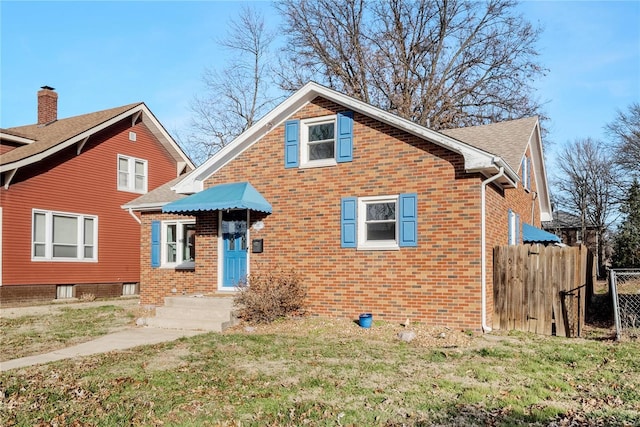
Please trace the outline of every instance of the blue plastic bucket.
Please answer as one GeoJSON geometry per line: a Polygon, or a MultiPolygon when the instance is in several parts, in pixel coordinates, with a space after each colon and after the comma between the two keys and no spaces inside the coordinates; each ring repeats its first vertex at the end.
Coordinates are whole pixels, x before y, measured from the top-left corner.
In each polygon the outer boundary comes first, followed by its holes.
{"type": "Polygon", "coordinates": [[[372,314],[370,313],[364,313],[359,315],[359,323],[360,327],[365,328],[370,328],[372,324],[372,314]]]}

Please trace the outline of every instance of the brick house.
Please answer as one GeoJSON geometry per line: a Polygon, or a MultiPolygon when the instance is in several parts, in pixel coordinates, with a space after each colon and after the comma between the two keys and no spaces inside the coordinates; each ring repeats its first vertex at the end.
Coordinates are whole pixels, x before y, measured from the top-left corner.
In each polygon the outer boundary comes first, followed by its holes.
{"type": "Polygon", "coordinates": [[[407,319],[471,330],[490,330],[493,306],[492,249],[495,245],[521,242],[524,222],[537,227],[551,216],[538,119],[534,117],[483,126],[436,132],[315,83],[308,83],[232,142],[184,178],[178,179],[123,206],[141,212],[141,304],[162,305],[164,297],[174,294],[214,294],[233,290],[238,281],[254,272],[293,268],[303,276],[312,313],[325,316],[355,318],[362,312],[372,312],[377,319],[395,321],[407,319]]]}
{"type": "Polygon", "coordinates": [[[122,205],[195,167],[143,102],[58,120],[57,102],[59,96],[52,88],[44,86],[38,93],[38,120],[36,124],[0,130],[0,247],[0,302],[4,304],[61,298],[80,297],[85,293],[101,297],[137,293],[140,276],[140,216],[121,209],[122,205]]]}

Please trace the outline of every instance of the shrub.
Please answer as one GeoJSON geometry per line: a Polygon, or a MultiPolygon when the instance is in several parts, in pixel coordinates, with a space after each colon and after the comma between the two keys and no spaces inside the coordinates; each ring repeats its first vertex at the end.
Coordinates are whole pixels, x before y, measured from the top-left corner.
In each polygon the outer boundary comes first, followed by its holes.
{"type": "Polygon", "coordinates": [[[277,270],[264,273],[259,272],[251,275],[247,278],[247,283],[238,285],[238,291],[234,299],[234,303],[238,309],[238,317],[247,321],[259,323],[268,323],[277,319],[293,315],[300,315],[304,313],[305,309],[306,289],[302,283],[302,277],[294,270],[284,271],[277,270]]]}

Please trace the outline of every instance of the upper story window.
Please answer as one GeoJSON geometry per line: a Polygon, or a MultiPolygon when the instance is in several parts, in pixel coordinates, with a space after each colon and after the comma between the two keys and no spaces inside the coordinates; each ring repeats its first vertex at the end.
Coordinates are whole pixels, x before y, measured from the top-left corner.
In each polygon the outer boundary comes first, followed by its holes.
{"type": "Polygon", "coordinates": [[[328,118],[323,118],[301,121],[301,166],[327,166],[336,164],[335,153],[335,115],[328,118]]]}
{"type": "Polygon", "coordinates": [[[173,267],[192,268],[195,264],[195,241],[196,225],[194,220],[177,220],[173,221],[162,221],[162,237],[161,266],[170,268],[173,267]]]}
{"type": "Polygon", "coordinates": [[[118,155],[118,190],[139,193],[147,193],[148,171],[148,164],[146,160],[131,157],[122,155],[118,155]]]}
{"type": "Polygon", "coordinates": [[[98,220],[97,216],[37,210],[33,210],[32,246],[32,260],[79,261],[97,261],[97,232],[98,220]]]}
{"type": "Polygon", "coordinates": [[[359,198],[349,197],[342,199],[341,230],[341,247],[355,247],[362,250],[391,250],[403,247],[417,246],[417,195],[411,193],[388,196],[364,197],[359,198]]]}
{"type": "Polygon", "coordinates": [[[335,115],[299,120],[290,120],[285,123],[285,168],[333,166],[339,163],[353,161],[353,112],[347,111],[335,115]]]}

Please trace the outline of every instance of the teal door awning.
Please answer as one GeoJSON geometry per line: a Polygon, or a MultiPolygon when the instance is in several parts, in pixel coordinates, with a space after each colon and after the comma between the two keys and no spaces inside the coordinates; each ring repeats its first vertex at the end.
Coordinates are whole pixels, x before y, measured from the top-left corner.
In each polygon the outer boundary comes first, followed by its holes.
{"type": "Polygon", "coordinates": [[[556,235],[543,230],[529,224],[523,223],[523,243],[560,243],[561,239],[556,235]]]}
{"type": "Polygon", "coordinates": [[[188,213],[221,210],[232,209],[248,209],[268,213],[272,213],[272,207],[268,201],[248,182],[242,182],[238,183],[230,183],[217,185],[166,205],[162,207],[162,212],[167,213],[188,213]]]}

